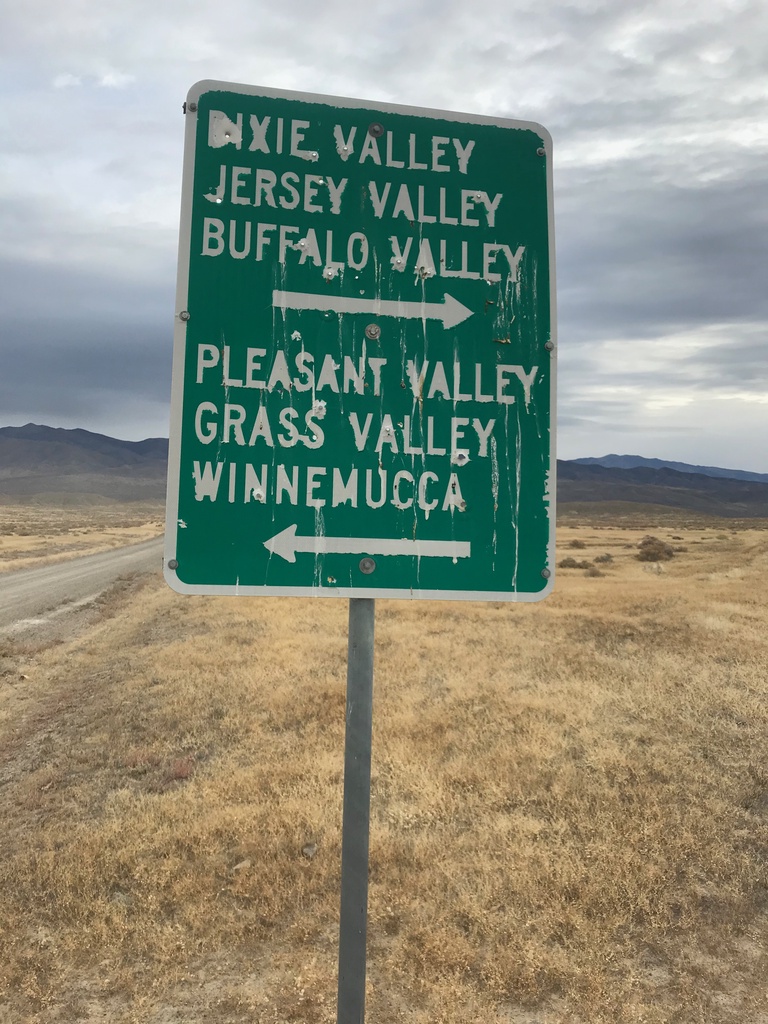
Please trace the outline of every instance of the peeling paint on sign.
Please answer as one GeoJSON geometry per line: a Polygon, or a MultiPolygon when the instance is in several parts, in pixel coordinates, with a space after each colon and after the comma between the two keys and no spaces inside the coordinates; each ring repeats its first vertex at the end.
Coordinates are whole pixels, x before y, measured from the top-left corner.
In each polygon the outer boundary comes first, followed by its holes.
{"type": "Polygon", "coordinates": [[[177,309],[188,314],[176,320],[166,559],[167,581],[181,592],[515,600],[537,600],[552,588],[554,563],[554,268],[550,139],[542,127],[531,123],[291,93],[203,81],[188,96],[177,309]]]}

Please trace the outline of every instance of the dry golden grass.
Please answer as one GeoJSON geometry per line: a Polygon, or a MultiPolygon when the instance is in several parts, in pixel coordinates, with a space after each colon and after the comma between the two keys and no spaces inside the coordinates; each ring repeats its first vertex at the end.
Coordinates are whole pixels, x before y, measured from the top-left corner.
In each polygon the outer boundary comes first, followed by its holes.
{"type": "MultiPolygon", "coordinates": [[[[767,1022],[768,713],[765,674],[768,651],[768,532],[722,524],[672,528],[663,520],[636,527],[579,524],[561,530],[559,558],[575,551],[581,561],[610,553],[597,578],[582,570],[561,570],[554,595],[541,605],[378,602],[374,712],[368,1019],[372,1024],[477,1024],[767,1022]],[[636,560],[637,543],[647,532],[685,550],[659,568],[636,560]]],[[[47,649],[5,647],[6,676],[0,680],[0,770],[3,822],[0,1019],[11,1023],[84,1021],[123,1024],[334,1021],[335,1005],[347,604],[341,601],[182,598],[149,579],[139,590],[115,591],[100,623],[80,637],[47,649]]]]}
{"type": "Polygon", "coordinates": [[[0,573],[43,565],[147,540],[162,534],[164,527],[164,508],[159,502],[131,504],[58,508],[45,505],[0,505],[0,573]]]}

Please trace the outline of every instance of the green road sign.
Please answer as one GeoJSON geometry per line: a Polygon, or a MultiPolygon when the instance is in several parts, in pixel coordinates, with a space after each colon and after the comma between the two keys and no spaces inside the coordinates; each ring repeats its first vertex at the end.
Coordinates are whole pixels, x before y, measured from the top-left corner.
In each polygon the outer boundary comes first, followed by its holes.
{"type": "Polygon", "coordinates": [[[551,590],[554,550],[554,264],[551,194],[551,142],[545,129],[531,123],[202,81],[188,96],[175,340],[165,577],[173,588],[188,593],[537,600],[551,590]]]}

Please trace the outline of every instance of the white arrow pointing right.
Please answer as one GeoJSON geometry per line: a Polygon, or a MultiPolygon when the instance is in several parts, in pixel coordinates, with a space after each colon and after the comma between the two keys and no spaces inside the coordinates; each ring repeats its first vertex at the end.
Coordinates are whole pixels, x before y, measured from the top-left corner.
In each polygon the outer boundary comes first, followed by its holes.
{"type": "Polygon", "coordinates": [[[389,316],[404,319],[437,319],[443,321],[444,328],[452,328],[474,314],[474,312],[446,292],[443,303],[435,302],[410,301],[375,299],[361,299],[345,296],[273,290],[273,306],[284,309],[331,311],[342,313],[364,313],[376,316],[389,316]]]}

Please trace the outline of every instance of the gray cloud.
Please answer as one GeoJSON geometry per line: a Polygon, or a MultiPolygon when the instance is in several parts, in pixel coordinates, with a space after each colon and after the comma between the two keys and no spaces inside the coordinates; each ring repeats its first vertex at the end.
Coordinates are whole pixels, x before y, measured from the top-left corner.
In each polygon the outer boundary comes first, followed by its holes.
{"type": "Polygon", "coordinates": [[[99,424],[120,437],[167,433],[174,306],[171,268],[160,284],[123,279],[50,264],[0,262],[0,303],[4,311],[2,371],[0,378],[0,407],[7,422],[34,420],[68,425],[99,424]]]}
{"type": "MultiPolygon", "coordinates": [[[[667,437],[678,439],[666,457],[711,463],[713,451],[736,452],[741,420],[764,434],[768,384],[765,355],[768,291],[765,286],[768,142],[764,42],[768,35],[768,7],[756,0],[641,0],[631,5],[592,0],[547,4],[524,0],[483,13],[457,0],[415,3],[397,0],[378,9],[344,0],[318,4],[295,0],[257,10],[247,0],[221,0],[212,10],[176,0],[160,5],[138,0],[97,8],[40,0],[6,10],[0,52],[6,68],[5,130],[0,182],[0,295],[3,371],[0,387],[0,423],[29,416],[121,434],[157,433],[167,414],[183,121],[180,105],[193,81],[209,78],[540,120],[554,134],[561,372],[560,439],[571,455],[599,453],[613,446],[616,430],[628,432],[640,454],[661,455],[667,437]]],[[[768,455],[755,454],[748,468],[768,470],[768,455]]]]}
{"type": "Polygon", "coordinates": [[[611,336],[647,337],[692,325],[768,318],[768,291],[763,286],[767,214],[763,202],[768,179],[718,182],[701,185],[682,181],[677,185],[643,185],[618,173],[609,180],[575,182],[565,187],[558,222],[560,306],[565,328],[572,322],[577,339],[611,336]]]}

